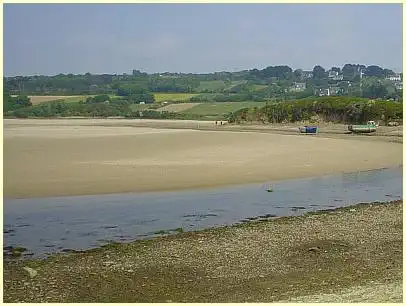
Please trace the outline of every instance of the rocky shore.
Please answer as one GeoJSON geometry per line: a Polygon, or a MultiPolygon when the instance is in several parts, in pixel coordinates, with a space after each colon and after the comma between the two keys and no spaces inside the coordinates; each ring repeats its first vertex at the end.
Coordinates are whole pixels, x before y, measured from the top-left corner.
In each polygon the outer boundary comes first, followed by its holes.
{"type": "Polygon", "coordinates": [[[388,203],[367,203],[344,208],[307,214],[299,217],[287,217],[249,223],[197,232],[189,232],[127,244],[114,244],[82,253],[65,255],[56,255],[44,260],[4,261],[4,302],[272,302],[276,301],[335,302],[402,302],[402,258],[403,225],[402,200],[388,203]]]}

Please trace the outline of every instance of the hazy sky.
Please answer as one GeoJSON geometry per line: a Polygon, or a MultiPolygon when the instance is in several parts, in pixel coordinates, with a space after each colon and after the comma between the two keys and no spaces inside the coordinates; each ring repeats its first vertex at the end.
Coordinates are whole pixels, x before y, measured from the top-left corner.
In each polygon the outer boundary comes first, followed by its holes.
{"type": "Polygon", "coordinates": [[[402,4],[269,4],[4,4],[4,72],[6,76],[42,74],[49,75],[61,73],[131,73],[133,68],[148,72],[198,72],[231,71],[286,64],[293,68],[312,69],[317,63],[327,69],[335,65],[341,66],[346,63],[375,64],[397,71],[402,71],[402,4]]]}

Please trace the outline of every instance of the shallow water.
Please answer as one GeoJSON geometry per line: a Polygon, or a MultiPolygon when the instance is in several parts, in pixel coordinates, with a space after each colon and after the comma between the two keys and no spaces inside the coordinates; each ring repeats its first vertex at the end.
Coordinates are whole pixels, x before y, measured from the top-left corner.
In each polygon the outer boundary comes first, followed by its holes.
{"type": "Polygon", "coordinates": [[[129,241],[156,236],[158,231],[181,228],[185,231],[195,230],[243,222],[259,216],[268,217],[297,215],[316,210],[345,206],[361,202],[386,201],[402,199],[402,168],[383,169],[329,176],[271,182],[264,184],[253,184],[205,190],[86,196],[21,199],[4,199],[4,246],[23,246],[36,257],[68,249],[87,249],[103,245],[110,241],[129,241]],[[268,185],[272,185],[273,192],[266,192],[268,185]]]}

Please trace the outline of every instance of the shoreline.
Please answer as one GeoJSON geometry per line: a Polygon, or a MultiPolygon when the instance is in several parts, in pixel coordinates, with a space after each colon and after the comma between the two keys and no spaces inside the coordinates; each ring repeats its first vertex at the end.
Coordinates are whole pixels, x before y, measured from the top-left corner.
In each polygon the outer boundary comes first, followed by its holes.
{"type": "MultiPolygon", "coordinates": [[[[378,283],[391,284],[402,280],[402,223],[402,201],[361,203],[345,207],[315,211],[300,216],[286,217],[182,233],[122,244],[116,243],[74,254],[56,254],[45,260],[25,260],[14,262],[4,262],[5,302],[25,301],[84,302],[163,302],[170,300],[177,302],[266,302],[298,298],[303,296],[337,293],[339,288],[344,289],[378,283]],[[22,266],[28,266],[37,270],[38,276],[30,278],[22,266]],[[115,290],[124,287],[132,292],[128,296],[115,290]],[[97,291],[88,297],[81,287],[97,291]],[[248,285],[252,290],[247,290],[243,287],[248,285]],[[214,295],[208,294],[213,289],[214,295]]],[[[391,299],[401,301],[402,297],[392,296],[391,299]]]]}
{"type": "Polygon", "coordinates": [[[43,196],[37,195],[39,196],[17,197],[3,197],[3,201],[12,200],[22,200],[54,198],[75,197],[91,197],[115,195],[128,195],[135,194],[140,195],[172,193],[214,191],[221,189],[234,188],[253,185],[266,185],[289,181],[313,179],[350,174],[365,172],[403,168],[403,163],[380,167],[363,169],[359,170],[334,172],[328,172],[317,175],[307,175],[282,178],[278,179],[262,180],[246,182],[226,183],[221,185],[217,184],[213,185],[207,184],[208,185],[203,185],[180,187],[179,188],[175,187],[162,188],[156,189],[154,188],[131,191],[103,192],[84,194],[51,195],[43,196]]]}

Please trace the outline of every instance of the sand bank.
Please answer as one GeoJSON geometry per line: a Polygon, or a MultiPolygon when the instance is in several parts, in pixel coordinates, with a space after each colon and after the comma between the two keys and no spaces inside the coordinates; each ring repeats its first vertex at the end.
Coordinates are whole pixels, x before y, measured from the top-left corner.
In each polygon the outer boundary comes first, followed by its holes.
{"type": "MultiPolygon", "coordinates": [[[[203,131],[189,129],[162,129],[152,128],[153,119],[144,127],[130,127],[125,125],[128,120],[99,121],[95,120],[5,120],[4,129],[4,196],[9,197],[35,197],[168,190],[209,187],[225,185],[250,183],[362,170],[394,166],[402,163],[402,144],[344,138],[340,139],[294,135],[267,134],[255,132],[203,131]],[[111,122],[109,126],[100,126],[101,123],[111,122]]],[[[196,124],[196,122],[170,122],[165,124],[196,124]]],[[[165,123],[156,121],[154,126],[165,123]]]]}

